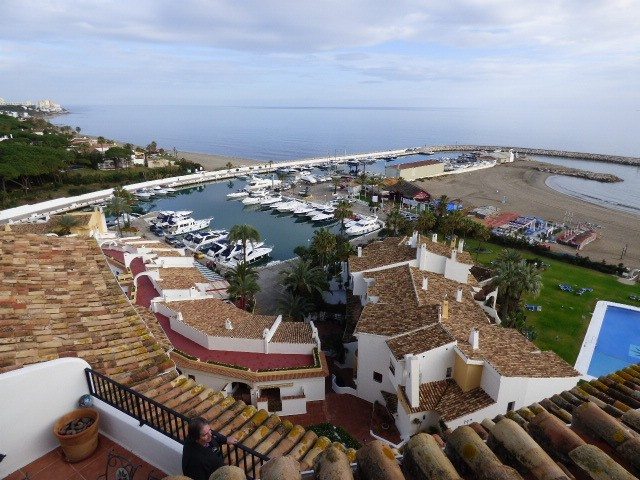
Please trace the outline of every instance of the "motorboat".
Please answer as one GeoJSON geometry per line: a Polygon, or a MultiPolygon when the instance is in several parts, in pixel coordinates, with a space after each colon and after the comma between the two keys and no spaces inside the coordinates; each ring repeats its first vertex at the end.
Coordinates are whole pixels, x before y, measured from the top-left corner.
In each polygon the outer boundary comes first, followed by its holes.
{"type": "MultiPolygon", "coordinates": [[[[247,248],[246,262],[250,264],[257,262],[269,256],[273,250],[273,247],[265,246],[262,242],[259,246],[254,244],[251,249],[247,248]]],[[[234,268],[245,262],[244,252],[242,249],[231,256],[219,261],[218,265],[225,268],[234,268]]]]}
{"type": "Polygon", "coordinates": [[[133,195],[141,199],[148,199],[155,195],[155,191],[148,189],[141,189],[133,192],[133,195]]]}
{"type": "Polygon", "coordinates": [[[282,181],[278,179],[268,179],[255,177],[251,177],[247,182],[245,189],[252,191],[255,190],[259,190],[263,189],[274,188],[280,185],[282,181]]]}
{"type": "Polygon", "coordinates": [[[166,232],[172,235],[178,235],[198,231],[207,228],[213,219],[212,217],[203,219],[195,219],[191,217],[187,217],[185,218],[171,219],[167,227],[165,228],[166,232]]]}
{"type": "Polygon", "coordinates": [[[169,224],[170,220],[175,219],[185,218],[190,216],[194,212],[188,210],[184,210],[180,211],[160,211],[156,218],[150,221],[155,227],[160,228],[166,228],[169,224]]]}
{"type": "Polygon", "coordinates": [[[314,184],[318,183],[318,181],[315,176],[314,176],[309,173],[300,176],[300,180],[308,184],[314,184]]]}
{"type": "Polygon", "coordinates": [[[238,199],[243,198],[249,196],[249,191],[243,190],[238,190],[238,191],[230,193],[226,195],[226,198],[231,199],[238,199]]]}
{"type": "Polygon", "coordinates": [[[324,222],[335,219],[335,215],[323,212],[318,212],[315,216],[311,217],[311,221],[316,222],[324,222]]]}
{"type": "Polygon", "coordinates": [[[185,247],[189,250],[195,252],[197,251],[202,252],[209,250],[213,243],[222,241],[228,239],[229,231],[222,229],[217,230],[209,230],[186,235],[184,239],[185,247]]]}
{"type": "Polygon", "coordinates": [[[345,233],[350,236],[358,236],[370,233],[380,229],[381,225],[377,218],[367,218],[356,221],[357,222],[346,229],[345,233]]]}
{"type": "Polygon", "coordinates": [[[271,195],[264,197],[259,201],[260,205],[265,207],[269,207],[277,203],[283,202],[284,198],[280,195],[271,195]]]}
{"type": "Polygon", "coordinates": [[[246,205],[255,205],[260,203],[261,199],[262,199],[268,195],[268,192],[265,190],[255,190],[257,191],[252,191],[250,195],[244,198],[243,197],[242,203],[246,205]]]}
{"type": "Polygon", "coordinates": [[[315,210],[312,207],[305,203],[300,203],[293,211],[294,216],[295,215],[305,215],[315,210]]]}
{"type": "Polygon", "coordinates": [[[282,213],[289,212],[293,212],[300,204],[300,202],[296,200],[292,200],[290,201],[281,203],[276,209],[277,211],[282,213]]]}

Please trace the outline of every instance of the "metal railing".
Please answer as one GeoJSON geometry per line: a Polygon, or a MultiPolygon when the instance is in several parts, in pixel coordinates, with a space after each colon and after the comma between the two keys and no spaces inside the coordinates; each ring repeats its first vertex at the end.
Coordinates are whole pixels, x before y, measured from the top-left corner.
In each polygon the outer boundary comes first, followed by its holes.
{"type": "MultiPolygon", "coordinates": [[[[85,368],[85,374],[90,394],[116,409],[137,420],[141,426],[146,425],[179,443],[183,445],[187,436],[188,423],[190,418],[104,375],[89,368],[85,368]]],[[[269,457],[240,443],[232,444],[227,444],[227,437],[219,432],[213,432],[216,440],[220,445],[225,458],[225,463],[243,468],[248,479],[255,479],[262,464],[269,460],[269,457]]]]}

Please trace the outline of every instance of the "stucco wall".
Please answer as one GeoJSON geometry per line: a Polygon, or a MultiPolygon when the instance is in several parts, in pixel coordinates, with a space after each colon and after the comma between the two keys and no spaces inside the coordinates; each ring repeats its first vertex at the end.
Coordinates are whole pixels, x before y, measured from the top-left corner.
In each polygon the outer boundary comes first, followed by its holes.
{"type": "Polygon", "coordinates": [[[384,400],[380,392],[381,390],[390,391],[394,391],[394,387],[390,379],[391,373],[389,370],[389,350],[385,343],[386,337],[375,335],[361,333],[356,335],[358,339],[357,386],[358,396],[368,401],[373,402],[376,400],[382,401],[384,400]],[[382,374],[382,384],[373,380],[373,371],[382,374]]]}
{"type": "Polygon", "coordinates": [[[455,356],[455,361],[453,377],[463,391],[467,391],[480,386],[482,377],[483,365],[469,364],[457,353],[455,356]]]}
{"type": "Polygon", "coordinates": [[[52,433],[54,424],[57,419],[77,407],[77,402],[81,395],[89,393],[84,371],[90,365],[80,358],[63,358],[33,365],[1,374],[0,383],[0,452],[6,455],[0,466],[0,479],[35,460],[58,446],[57,440],[52,433]]]}

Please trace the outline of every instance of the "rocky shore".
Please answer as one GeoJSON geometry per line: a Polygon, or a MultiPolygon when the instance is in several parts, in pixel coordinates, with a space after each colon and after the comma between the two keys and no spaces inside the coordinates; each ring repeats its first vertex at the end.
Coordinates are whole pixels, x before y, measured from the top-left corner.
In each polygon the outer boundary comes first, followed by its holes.
{"type": "Polygon", "coordinates": [[[595,172],[591,171],[561,166],[530,160],[526,160],[523,162],[519,161],[518,163],[529,168],[542,172],[553,174],[569,176],[602,182],[603,183],[614,183],[624,181],[619,177],[612,174],[595,172]]]}
{"type": "Polygon", "coordinates": [[[554,150],[513,146],[468,145],[441,145],[437,146],[423,146],[416,151],[429,152],[470,151],[493,151],[497,150],[506,151],[512,150],[518,154],[548,156],[613,163],[640,166],[640,158],[612,155],[554,150]]]}

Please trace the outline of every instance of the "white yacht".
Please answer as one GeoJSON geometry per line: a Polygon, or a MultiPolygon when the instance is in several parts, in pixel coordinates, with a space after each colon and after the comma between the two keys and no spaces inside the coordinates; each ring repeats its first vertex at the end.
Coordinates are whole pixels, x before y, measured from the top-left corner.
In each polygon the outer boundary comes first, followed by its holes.
{"type": "Polygon", "coordinates": [[[270,196],[263,197],[259,202],[261,206],[269,207],[277,203],[283,202],[284,198],[280,195],[268,195],[270,196]]]}
{"type": "Polygon", "coordinates": [[[306,203],[300,203],[300,205],[293,210],[293,214],[296,215],[305,215],[309,213],[314,210],[311,206],[306,203]]]}
{"type": "Polygon", "coordinates": [[[190,217],[185,217],[187,218],[171,219],[166,229],[168,234],[174,235],[178,235],[198,231],[208,227],[213,218],[197,219],[190,217]]]}
{"type": "Polygon", "coordinates": [[[331,214],[323,212],[317,212],[315,216],[311,217],[311,221],[316,222],[325,222],[331,220],[335,218],[333,214],[331,214]]]}
{"type": "Polygon", "coordinates": [[[311,184],[315,184],[318,182],[315,176],[314,176],[309,173],[300,176],[300,180],[306,183],[311,184]]]}
{"type": "Polygon", "coordinates": [[[141,199],[148,199],[155,195],[154,191],[149,189],[140,189],[133,192],[133,195],[141,199]]]}
{"type": "Polygon", "coordinates": [[[276,209],[277,211],[282,213],[289,212],[293,212],[300,204],[301,203],[296,200],[292,200],[290,201],[281,203],[276,209]]]}
{"type": "Polygon", "coordinates": [[[231,199],[236,199],[243,198],[249,196],[249,191],[243,190],[238,190],[238,191],[230,193],[226,195],[226,198],[231,199]]]}
{"type": "Polygon", "coordinates": [[[270,188],[274,188],[280,185],[282,181],[278,179],[270,179],[254,177],[251,177],[247,182],[245,189],[253,191],[253,190],[257,190],[270,188]]]}
{"type": "Polygon", "coordinates": [[[268,192],[265,190],[255,190],[257,191],[252,191],[250,195],[244,198],[243,197],[242,203],[246,205],[254,205],[259,204],[262,199],[268,195],[268,192]]]}
{"type": "Polygon", "coordinates": [[[345,233],[350,236],[358,236],[373,232],[380,229],[381,225],[377,218],[366,218],[359,220],[346,229],[345,233]]]}
{"type": "MultiPolygon", "coordinates": [[[[252,245],[250,249],[248,244],[246,262],[249,263],[254,263],[269,256],[273,250],[274,247],[266,246],[261,242],[258,244],[252,245]]],[[[244,253],[242,249],[239,251],[224,259],[219,261],[219,266],[227,268],[234,268],[245,261],[244,253]]]]}
{"type": "Polygon", "coordinates": [[[190,216],[194,212],[187,210],[180,211],[162,211],[157,215],[156,219],[152,219],[151,222],[155,227],[160,228],[164,228],[168,226],[170,220],[175,219],[185,218],[190,216]]]}
{"type": "Polygon", "coordinates": [[[222,229],[217,230],[209,230],[191,234],[187,234],[184,238],[183,243],[188,250],[195,252],[197,251],[202,252],[207,251],[214,243],[226,240],[228,237],[229,231],[222,229]]]}

